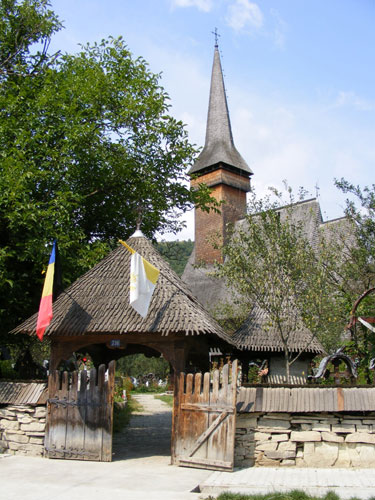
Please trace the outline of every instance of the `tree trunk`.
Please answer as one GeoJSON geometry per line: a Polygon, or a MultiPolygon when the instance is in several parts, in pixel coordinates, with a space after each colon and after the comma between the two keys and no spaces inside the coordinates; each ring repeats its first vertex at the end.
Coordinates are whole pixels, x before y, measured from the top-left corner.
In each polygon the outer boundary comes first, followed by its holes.
{"type": "Polygon", "coordinates": [[[286,383],[289,384],[290,382],[290,369],[289,354],[288,350],[285,347],[285,359],[286,377],[286,383]]]}

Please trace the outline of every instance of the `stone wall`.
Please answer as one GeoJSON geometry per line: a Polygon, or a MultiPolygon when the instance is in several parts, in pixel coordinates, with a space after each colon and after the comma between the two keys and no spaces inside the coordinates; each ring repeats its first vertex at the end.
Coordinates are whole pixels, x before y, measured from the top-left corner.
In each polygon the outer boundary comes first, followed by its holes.
{"type": "Polygon", "coordinates": [[[375,412],[362,413],[360,414],[321,413],[314,414],[272,413],[243,413],[237,415],[235,450],[235,467],[264,466],[331,467],[375,467],[375,412]]]}
{"type": "Polygon", "coordinates": [[[44,452],[44,440],[46,420],[46,406],[17,405],[9,406],[0,407],[0,451],[12,454],[17,454],[37,456],[43,456],[44,452]]]}

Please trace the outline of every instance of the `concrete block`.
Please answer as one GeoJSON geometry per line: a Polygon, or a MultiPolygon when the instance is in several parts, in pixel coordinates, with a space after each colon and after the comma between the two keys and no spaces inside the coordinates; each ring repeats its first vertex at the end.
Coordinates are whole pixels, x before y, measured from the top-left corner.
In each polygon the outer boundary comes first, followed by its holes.
{"type": "Polygon", "coordinates": [[[345,439],[345,442],[350,443],[362,443],[375,444],[375,435],[373,434],[368,433],[364,432],[356,432],[352,434],[348,434],[345,439]]]}
{"type": "Polygon", "coordinates": [[[267,441],[269,442],[265,442],[257,444],[256,448],[254,448],[258,451],[264,451],[268,450],[273,451],[277,449],[278,443],[276,442],[267,441]]]}
{"type": "Polygon", "coordinates": [[[6,437],[6,439],[12,442],[20,443],[25,444],[29,442],[29,437],[23,434],[7,434],[6,437]]]}
{"type": "Polygon", "coordinates": [[[8,429],[18,430],[20,427],[20,425],[18,421],[11,420],[5,419],[1,419],[0,422],[0,428],[5,429],[5,430],[8,429]]]}
{"type": "Polygon", "coordinates": [[[308,441],[312,442],[316,442],[321,441],[321,435],[319,432],[313,431],[293,431],[292,430],[290,439],[291,441],[304,442],[308,441]]]}
{"type": "Polygon", "coordinates": [[[338,448],[337,444],[333,443],[323,442],[319,442],[314,444],[314,452],[310,454],[305,452],[304,455],[304,460],[305,464],[309,467],[330,467],[334,465],[338,457],[338,448]]]}
{"type": "Polygon", "coordinates": [[[271,439],[271,434],[269,433],[255,432],[254,435],[254,440],[257,441],[266,441],[271,439]]]}
{"type": "Polygon", "coordinates": [[[291,425],[289,418],[288,420],[280,419],[276,419],[260,418],[258,424],[259,427],[261,427],[269,429],[269,430],[274,429],[289,429],[291,425]]]}
{"type": "Polygon", "coordinates": [[[46,424],[42,423],[32,422],[34,423],[25,424],[21,424],[21,430],[26,431],[44,431],[45,429],[45,425],[46,424]]]}
{"type": "Polygon", "coordinates": [[[331,432],[346,433],[354,433],[356,429],[355,430],[355,425],[351,424],[333,424],[331,430],[333,431],[331,432]]]}
{"type": "Polygon", "coordinates": [[[344,442],[344,437],[342,436],[337,435],[336,433],[330,432],[322,432],[321,435],[323,441],[339,443],[342,442],[344,442]]]}
{"type": "Polygon", "coordinates": [[[288,434],[273,434],[271,438],[272,441],[280,442],[284,441],[288,441],[289,439],[289,438],[288,434]]]}
{"type": "Polygon", "coordinates": [[[280,466],[295,466],[296,464],[296,460],[294,459],[285,459],[281,461],[280,466]]]}
{"type": "Polygon", "coordinates": [[[293,459],[296,457],[296,453],[292,451],[283,451],[277,450],[275,451],[265,451],[265,457],[273,459],[293,459]]]}
{"type": "Polygon", "coordinates": [[[327,423],[320,423],[320,422],[318,423],[313,425],[312,428],[313,431],[324,432],[330,432],[331,430],[331,425],[327,423]]]}
{"type": "MultiPolygon", "coordinates": [[[[277,450],[284,451],[292,451],[296,452],[297,447],[296,442],[293,442],[288,441],[284,442],[280,442],[278,446],[277,450]]],[[[302,454],[302,451],[301,452],[302,454]]]]}

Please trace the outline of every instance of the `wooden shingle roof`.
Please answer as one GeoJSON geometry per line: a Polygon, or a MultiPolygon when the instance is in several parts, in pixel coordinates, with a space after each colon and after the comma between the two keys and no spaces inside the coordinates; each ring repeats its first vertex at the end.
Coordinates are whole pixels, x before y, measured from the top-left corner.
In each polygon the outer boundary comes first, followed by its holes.
{"type": "MultiPolygon", "coordinates": [[[[245,349],[255,351],[283,352],[284,348],[279,333],[273,328],[266,327],[267,319],[265,313],[260,309],[255,306],[253,310],[246,320],[234,334],[232,338],[235,345],[241,349],[245,349]]],[[[320,354],[325,352],[323,346],[316,338],[312,338],[312,333],[307,329],[302,327],[298,330],[292,330],[288,339],[288,347],[291,352],[309,352],[315,354],[320,354]]]]}
{"type": "MultiPolygon", "coordinates": [[[[122,334],[126,333],[143,334],[157,333],[163,335],[174,333],[181,333],[185,335],[213,334],[230,343],[230,337],[206,311],[178,276],[162,258],[149,240],[143,237],[130,237],[127,243],[152,264],[159,269],[160,273],[147,316],[144,320],[129,304],[130,253],[122,244],[64,291],[53,304],[53,319],[45,334],[47,336],[72,336],[94,334],[122,334]]],[[[22,323],[11,332],[35,335],[37,313],[22,323]]]]}

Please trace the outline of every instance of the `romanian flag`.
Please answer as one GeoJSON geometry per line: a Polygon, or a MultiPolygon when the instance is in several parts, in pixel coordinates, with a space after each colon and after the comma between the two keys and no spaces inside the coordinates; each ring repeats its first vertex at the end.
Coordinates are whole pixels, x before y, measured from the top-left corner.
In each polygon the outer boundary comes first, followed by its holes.
{"type": "Polygon", "coordinates": [[[53,246],[46,274],[39,310],[37,322],[36,333],[40,341],[42,341],[44,333],[46,329],[49,325],[51,321],[53,316],[52,311],[53,291],[54,285],[54,279],[56,262],[57,250],[57,243],[55,239],[53,246]]]}
{"type": "Polygon", "coordinates": [[[147,315],[151,300],[160,272],[160,271],[145,259],[132,248],[123,241],[119,240],[131,253],[130,286],[130,304],[144,319],[147,315]]]}

